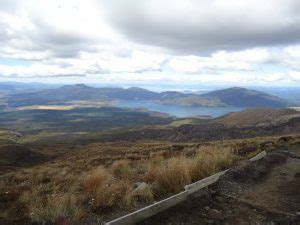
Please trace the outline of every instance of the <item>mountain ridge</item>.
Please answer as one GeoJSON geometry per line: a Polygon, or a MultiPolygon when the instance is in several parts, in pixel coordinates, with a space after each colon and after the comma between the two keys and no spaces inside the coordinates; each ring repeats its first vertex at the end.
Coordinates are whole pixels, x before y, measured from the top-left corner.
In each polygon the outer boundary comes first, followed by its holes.
{"type": "Polygon", "coordinates": [[[259,91],[244,88],[236,87],[218,90],[203,94],[183,93],[174,91],[156,92],[137,87],[123,88],[101,88],[91,87],[84,84],[78,84],[74,85],[65,85],[58,88],[42,90],[32,92],[12,94],[8,95],[8,104],[14,106],[23,106],[37,104],[65,103],[71,101],[114,101],[133,100],[152,101],[161,104],[195,106],[203,106],[207,107],[224,106],[253,107],[286,107],[288,102],[276,96],[259,91]]]}
{"type": "Polygon", "coordinates": [[[218,90],[204,94],[200,96],[211,98],[216,98],[218,99],[222,102],[228,105],[231,105],[245,107],[283,107],[287,106],[287,102],[284,100],[276,96],[268,94],[264,92],[238,87],[231,87],[233,88],[221,89],[223,90],[218,90]]]}

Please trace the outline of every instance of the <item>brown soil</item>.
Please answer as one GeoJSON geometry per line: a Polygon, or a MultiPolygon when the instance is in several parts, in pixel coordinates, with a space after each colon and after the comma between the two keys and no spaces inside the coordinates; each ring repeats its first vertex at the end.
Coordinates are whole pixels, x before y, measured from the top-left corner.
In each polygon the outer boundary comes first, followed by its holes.
{"type": "Polygon", "coordinates": [[[202,190],[198,193],[192,196],[186,201],[178,205],[140,223],[149,225],[160,224],[184,225],[201,224],[300,224],[299,216],[296,216],[300,209],[300,146],[298,146],[284,153],[280,152],[269,154],[266,158],[256,162],[246,162],[242,163],[228,173],[218,182],[207,190],[202,190]]]}

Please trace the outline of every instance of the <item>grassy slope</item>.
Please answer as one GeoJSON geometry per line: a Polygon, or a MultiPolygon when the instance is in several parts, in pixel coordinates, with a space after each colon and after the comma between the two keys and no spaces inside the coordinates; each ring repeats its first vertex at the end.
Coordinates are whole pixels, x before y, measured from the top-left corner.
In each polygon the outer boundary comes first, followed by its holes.
{"type": "MultiPolygon", "coordinates": [[[[18,170],[1,176],[2,183],[0,191],[0,198],[5,193],[10,196],[10,200],[5,202],[6,210],[0,214],[0,218],[7,222],[14,220],[20,222],[26,218],[40,221],[47,220],[54,221],[59,214],[74,219],[97,217],[102,220],[141,206],[181,190],[184,185],[229,166],[233,159],[232,155],[220,154],[225,149],[231,149],[236,157],[247,157],[265,148],[270,149],[282,144],[275,137],[242,140],[214,142],[198,144],[174,144],[166,142],[145,142],[131,143],[127,142],[111,143],[96,143],[85,146],[79,146],[49,163],[41,164],[31,168],[18,170]],[[148,188],[138,193],[134,192],[134,184],[138,181],[144,181],[149,184],[148,188]],[[22,207],[16,214],[15,208],[22,207]],[[23,184],[28,184],[25,189],[23,184]],[[201,156],[202,152],[206,155],[201,156]]],[[[290,138],[291,142],[299,142],[299,137],[290,138]]]]}
{"type": "Polygon", "coordinates": [[[254,109],[249,109],[239,112],[232,113],[216,119],[211,122],[215,122],[220,123],[227,125],[256,125],[262,123],[270,123],[281,119],[279,118],[287,117],[287,116],[300,114],[296,111],[292,109],[280,109],[260,108],[256,108],[254,109]]]}

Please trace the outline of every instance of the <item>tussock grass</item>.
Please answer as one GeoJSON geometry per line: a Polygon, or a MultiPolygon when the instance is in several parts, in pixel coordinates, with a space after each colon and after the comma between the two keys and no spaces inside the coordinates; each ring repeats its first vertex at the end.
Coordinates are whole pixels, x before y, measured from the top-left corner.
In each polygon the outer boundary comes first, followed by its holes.
{"type": "Polygon", "coordinates": [[[175,193],[183,190],[184,186],[192,182],[192,181],[196,181],[208,176],[209,176],[218,171],[226,168],[232,164],[234,160],[233,150],[229,147],[225,148],[219,148],[215,146],[207,146],[199,149],[195,156],[190,158],[184,156],[174,157],[158,163],[154,161],[149,164],[148,170],[145,176],[146,180],[150,182],[158,182],[158,183],[162,189],[161,192],[168,192],[175,193]]]}
{"type": "Polygon", "coordinates": [[[156,180],[162,189],[162,191],[174,193],[182,190],[187,183],[188,185],[191,181],[191,179],[189,171],[189,165],[188,160],[184,157],[175,157],[167,160],[155,166],[150,166],[148,171],[147,174],[149,181],[155,182],[156,180]]]}
{"type": "Polygon", "coordinates": [[[93,210],[101,212],[104,212],[111,211],[113,207],[122,208],[128,208],[133,204],[133,200],[130,194],[131,194],[132,190],[133,190],[132,186],[133,185],[128,182],[124,181],[120,180],[122,181],[113,181],[109,184],[107,184],[103,187],[100,187],[96,192],[94,198],[91,199],[91,203],[93,210]]]}
{"type": "Polygon", "coordinates": [[[33,221],[42,222],[44,221],[53,222],[60,216],[61,216],[74,220],[78,219],[82,216],[83,212],[82,208],[80,206],[77,202],[76,198],[70,195],[65,195],[61,196],[50,196],[45,199],[41,200],[36,200],[32,202],[30,207],[31,209],[31,217],[33,221]]]}
{"type": "Polygon", "coordinates": [[[222,170],[226,168],[232,164],[234,160],[233,150],[230,148],[220,148],[213,146],[215,147],[209,146],[211,147],[204,147],[199,150],[194,158],[190,160],[190,173],[192,180],[192,181],[196,181],[213,174],[220,170],[222,170]]]}
{"type": "Polygon", "coordinates": [[[129,160],[120,160],[113,162],[113,164],[111,165],[111,169],[114,176],[117,177],[122,177],[129,176],[131,172],[131,169],[129,160]]]}
{"type": "Polygon", "coordinates": [[[103,188],[104,190],[107,181],[109,177],[109,175],[106,169],[102,167],[99,167],[97,168],[91,172],[91,174],[86,177],[83,183],[84,190],[91,196],[95,196],[98,191],[98,190],[103,188]]]}
{"type": "MultiPolygon", "coordinates": [[[[113,178],[112,174],[109,173],[109,170],[102,167],[99,167],[91,171],[91,172],[84,181],[83,184],[84,189],[88,195],[89,203],[94,211],[104,212],[109,210],[113,207],[121,207],[128,208],[132,203],[132,198],[130,195],[133,189],[133,185],[128,181],[124,179],[118,180],[113,178]]],[[[114,173],[116,173],[115,169],[117,168],[117,174],[122,176],[124,171],[122,166],[126,165],[127,167],[127,162],[123,164],[123,162],[115,165],[123,165],[119,167],[113,167],[109,169],[114,173]]]]}
{"type": "Polygon", "coordinates": [[[174,145],[158,143],[124,143],[120,144],[114,143],[105,144],[101,143],[91,145],[87,149],[67,155],[50,163],[46,163],[29,168],[7,173],[0,178],[0,194],[10,191],[18,193],[18,197],[7,204],[7,209],[0,213],[0,217],[13,217],[9,209],[19,206],[25,206],[21,216],[40,222],[54,221],[57,216],[62,216],[75,220],[80,217],[83,211],[87,215],[96,213],[100,216],[105,216],[120,210],[127,210],[147,204],[183,190],[184,186],[229,167],[238,159],[248,157],[249,153],[256,152],[258,141],[263,143],[264,139],[260,140],[243,141],[239,140],[197,144],[187,144],[182,148],[176,148],[174,152],[174,145]],[[146,187],[136,190],[135,182],[146,182],[146,187]],[[130,161],[127,156],[135,159],[130,161]],[[141,159],[137,161],[139,155],[141,159]]]}

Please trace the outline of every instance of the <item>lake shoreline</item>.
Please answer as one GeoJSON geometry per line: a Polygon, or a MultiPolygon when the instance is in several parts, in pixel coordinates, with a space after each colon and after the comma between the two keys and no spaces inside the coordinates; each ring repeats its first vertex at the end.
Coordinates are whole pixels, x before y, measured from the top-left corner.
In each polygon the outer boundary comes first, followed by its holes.
{"type": "Polygon", "coordinates": [[[119,101],[115,102],[112,106],[122,108],[132,108],[130,109],[139,108],[144,108],[150,111],[154,111],[162,113],[166,113],[170,115],[170,116],[174,116],[178,118],[183,118],[190,117],[188,118],[203,117],[210,117],[215,118],[227,114],[231,112],[236,112],[241,111],[245,109],[245,107],[222,106],[215,107],[195,106],[170,105],[168,104],[160,104],[156,102],[149,101],[131,100],[123,101],[119,101]]]}

